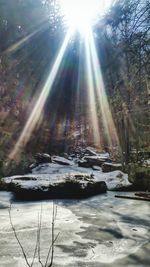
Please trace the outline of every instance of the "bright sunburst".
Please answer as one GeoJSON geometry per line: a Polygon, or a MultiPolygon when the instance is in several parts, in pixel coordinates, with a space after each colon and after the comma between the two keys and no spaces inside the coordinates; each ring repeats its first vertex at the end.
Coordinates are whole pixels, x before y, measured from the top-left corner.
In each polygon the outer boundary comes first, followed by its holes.
{"type": "MultiPolygon", "coordinates": [[[[46,102],[55,81],[63,59],[73,34],[74,34],[75,30],[80,31],[83,36],[83,43],[85,52],[84,57],[80,56],[85,59],[84,70],[85,74],[84,78],[88,94],[88,111],[85,116],[91,126],[92,137],[94,145],[98,147],[102,147],[102,140],[100,132],[98,112],[97,107],[100,108],[102,120],[101,127],[106,134],[108,144],[111,145],[115,142],[119,144],[119,141],[109,106],[102,75],[101,68],[96,48],[92,26],[96,23],[99,16],[103,15],[113,1],[114,0],[60,0],[62,12],[66,18],[68,25],[68,30],[61,47],[58,53],[47,78],[41,90],[41,92],[26,123],[18,140],[15,146],[9,155],[9,159],[14,159],[21,151],[23,147],[27,144],[34,130],[39,123],[46,102]]],[[[9,51],[16,49],[26,41],[26,38],[9,48],[9,51]]],[[[30,39],[36,32],[28,36],[30,39]]]]}
{"type": "Polygon", "coordinates": [[[103,15],[106,10],[110,5],[112,2],[112,0],[60,0],[60,2],[62,13],[65,17],[69,26],[71,26],[77,30],[82,31],[80,32],[85,32],[89,26],[93,25],[97,20],[99,16],[103,15]]]}

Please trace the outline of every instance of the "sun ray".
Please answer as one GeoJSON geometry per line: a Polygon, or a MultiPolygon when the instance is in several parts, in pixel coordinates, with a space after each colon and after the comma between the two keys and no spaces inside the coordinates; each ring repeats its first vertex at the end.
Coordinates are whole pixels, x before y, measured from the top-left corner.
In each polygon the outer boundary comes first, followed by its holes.
{"type": "Polygon", "coordinates": [[[11,152],[9,156],[10,160],[11,159],[15,158],[17,154],[21,151],[22,146],[25,146],[29,140],[31,135],[37,124],[42,112],[48,96],[50,92],[54,82],[64,55],[68,44],[72,34],[72,30],[70,29],[67,34],[65,38],[61,48],[55,61],[47,80],[36,103],[34,107],[28,120],[27,121],[25,126],[14,148],[11,152]]]}
{"type": "Polygon", "coordinates": [[[44,21],[46,22],[43,22],[40,26],[38,25],[35,30],[24,37],[15,43],[14,43],[7,48],[3,51],[3,54],[7,54],[12,53],[19,49],[20,48],[25,44],[30,41],[34,36],[35,38],[35,35],[40,34],[40,33],[48,28],[49,28],[49,24],[48,21],[44,21]]]}
{"type": "Polygon", "coordinates": [[[95,145],[100,147],[101,142],[100,141],[100,135],[99,130],[98,117],[96,107],[96,100],[94,92],[94,82],[93,77],[91,57],[90,52],[89,39],[87,34],[85,34],[85,39],[84,37],[85,44],[86,62],[86,74],[88,93],[89,107],[90,125],[92,125],[93,135],[94,143],[95,145]]]}
{"type": "Polygon", "coordinates": [[[93,72],[96,86],[96,90],[98,98],[98,103],[101,111],[104,128],[106,132],[108,142],[111,147],[114,144],[119,144],[119,141],[116,129],[112,116],[107,98],[106,91],[105,93],[105,88],[103,79],[100,65],[98,57],[94,40],[92,31],[93,30],[89,29],[89,44],[91,53],[91,57],[93,69],[93,72]]]}
{"type": "Polygon", "coordinates": [[[79,59],[77,67],[77,76],[76,89],[75,102],[74,119],[74,133],[77,133],[78,131],[78,135],[76,135],[75,145],[78,146],[78,145],[81,141],[82,135],[82,125],[81,120],[82,114],[82,106],[84,105],[81,105],[82,98],[81,97],[82,78],[83,74],[82,72],[83,72],[82,56],[82,46],[80,40],[79,42],[79,59]]]}

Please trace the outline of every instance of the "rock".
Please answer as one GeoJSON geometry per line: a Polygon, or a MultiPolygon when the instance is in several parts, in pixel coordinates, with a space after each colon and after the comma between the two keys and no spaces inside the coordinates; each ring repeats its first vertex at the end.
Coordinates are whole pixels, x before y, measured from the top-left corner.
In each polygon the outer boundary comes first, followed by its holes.
{"type": "Polygon", "coordinates": [[[55,156],[53,156],[52,159],[52,161],[61,165],[67,165],[65,166],[72,165],[73,165],[73,161],[67,159],[63,157],[55,156]]]}
{"type": "Polygon", "coordinates": [[[150,151],[138,151],[138,160],[149,159],[150,159],[150,151]]]}
{"type": "Polygon", "coordinates": [[[106,193],[107,189],[106,183],[103,181],[96,181],[92,175],[84,174],[71,174],[70,175],[66,174],[59,176],[53,175],[47,176],[44,179],[43,175],[38,177],[33,175],[23,176],[16,176],[4,178],[2,179],[3,187],[8,190],[14,192],[17,198],[22,199],[35,199],[68,198],[83,198],[88,197],[102,193],[106,193]]]}
{"type": "Polygon", "coordinates": [[[73,159],[73,158],[69,156],[68,159],[68,160],[72,161],[73,159]]]}
{"type": "Polygon", "coordinates": [[[29,171],[33,171],[31,170],[37,167],[37,164],[36,163],[32,163],[34,164],[29,165],[29,171]]]}
{"type": "Polygon", "coordinates": [[[62,156],[67,159],[68,159],[69,155],[67,153],[63,153],[62,156]]]}
{"type": "Polygon", "coordinates": [[[101,173],[100,172],[99,177],[105,181],[107,186],[108,190],[113,191],[132,191],[134,189],[132,183],[131,184],[128,180],[128,175],[122,172],[117,170],[118,171],[115,171],[107,173],[101,173]]]}
{"type": "Polygon", "coordinates": [[[91,169],[92,165],[93,164],[89,164],[86,160],[79,160],[78,163],[79,168],[80,167],[89,168],[90,167],[91,169]]]}
{"type": "Polygon", "coordinates": [[[102,171],[105,172],[109,172],[118,170],[122,171],[122,164],[115,164],[107,162],[105,162],[102,166],[102,171]]]}
{"type": "Polygon", "coordinates": [[[89,168],[87,167],[93,168],[91,167],[96,166],[100,167],[106,162],[111,162],[111,160],[109,158],[100,156],[89,156],[87,157],[87,156],[85,157],[81,160],[78,162],[78,165],[81,167],[85,167],[89,168]]]}
{"type": "Polygon", "coordinates": [[[85,150],[85,154],[89,155],[90,156],[97,156],[97,154],[94,150],[93,148],[87,147],[85,150]]]}
{"type": "Polygon", "coordinates": [[[150,192],[150,166],[143,166],[139,164],[131,164],[128,166],[129,180],[137,190],[149,190],[150,192]]]}
{"type": "Polygon", "coordinates": [[[51,163],[51,156],[49,154],[43,153],[45,154],[37,153],[35,156],[36,163],[37,165],[40,164],[47,163],[51,163]]]}
{"type": "Polygon", "coordinates": [[[92,169],[96,171],[102,171],[102,168],[97,166],[93,166],[92,169]]]}
{"type": "Polygon", "coordinates": [[[145,167],[150,167],[150,159],[147,159],[146,161],[145,159],[142,165],[145,167]]]}

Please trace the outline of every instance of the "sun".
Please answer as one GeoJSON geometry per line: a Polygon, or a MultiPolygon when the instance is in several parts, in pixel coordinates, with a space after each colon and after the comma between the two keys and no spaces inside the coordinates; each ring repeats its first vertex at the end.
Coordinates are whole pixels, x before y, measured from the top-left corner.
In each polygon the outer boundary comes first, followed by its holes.
{"type": "Polygon", "coordinates": [[[95,22],[98,16],[102,6],[102,1],[103,3],[106,1],[94,0],[60,0],[61,10],[69,26],[71,26],[75,29],[84,32],[90,26],[95,22]]]}

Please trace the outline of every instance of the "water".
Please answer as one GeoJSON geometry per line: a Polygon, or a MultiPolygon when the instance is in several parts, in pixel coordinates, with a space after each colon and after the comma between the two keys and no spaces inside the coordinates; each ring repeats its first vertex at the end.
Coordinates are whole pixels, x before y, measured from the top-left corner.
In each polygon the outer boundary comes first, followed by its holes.
{"type": "MultiPolygon", "coordinates": [[[[150,247],[149,243],[150,235],[149,231],[150,207],[150,202],[121,199],[116,199],[113,192],[107,192],[109,193],[83,200],[60,200],[56,201],[57,209],[57,218],[55,224],[55,234],[60,233],[57,241],[55,245],[54,262],[54,267],[62,266],[69,267],[100,267],[111,266],[115,267],[126,266],[131,267],[138,266],[145,267],[150,265],[150,247]]],[[[26,265],[19,246],[14,236],[10,223],[8,211],[11,202],[12,202],[11,217],[19,238],[27,255],[29,261],[31,262],[35,247],[37,230],[38,219],[41,209],[41,202],[17,202],[13,199],[13,195],[8,192],[0,192],[0,267],[24,267],[26,265]]],[[[41,257],[44,264],[51,239],[52,201],[42,201],[42,220],[41,243],[41,257]]],[[[36,261],[34,266],[41,266],[36,261]]]]}

